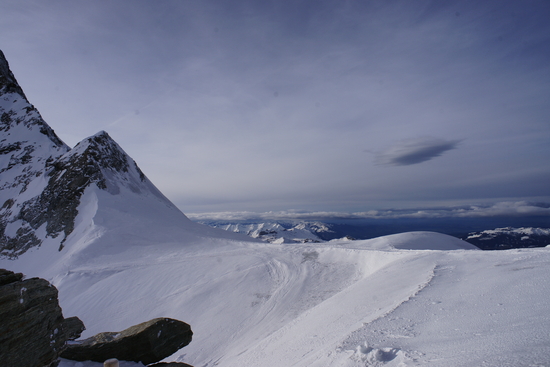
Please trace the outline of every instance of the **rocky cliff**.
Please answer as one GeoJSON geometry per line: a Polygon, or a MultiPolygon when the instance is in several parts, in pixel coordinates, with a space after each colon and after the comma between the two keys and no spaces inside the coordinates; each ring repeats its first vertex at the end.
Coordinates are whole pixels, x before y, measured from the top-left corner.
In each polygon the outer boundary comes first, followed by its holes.
{"type": "Polygon", "coordinates": [[[8,367],[37,367],[55,365],[59,355],[65,349],[67,340],[76,339],[84,329],[83,323],[77,318],[64,319],[58,300],[58,290],[47,281],[39,278],[34,278],[23,280],[23,274],[0,269],[0,347],[1,365],[8,367]]]}

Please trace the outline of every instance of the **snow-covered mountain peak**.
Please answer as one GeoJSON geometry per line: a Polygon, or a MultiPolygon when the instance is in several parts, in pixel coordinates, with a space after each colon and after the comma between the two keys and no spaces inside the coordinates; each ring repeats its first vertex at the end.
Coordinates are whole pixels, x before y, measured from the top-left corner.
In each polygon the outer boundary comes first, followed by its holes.
{"type": "MultiPolygon", "coordinates": [[[[30,104],[22,89],[9,67],[9,63],[0,49],[0,101],[1,131],[8,132],[21,124],[31,131],[34,130],[47,137],[56,147],[68,150],[68,148],[54,132],[44,121],[34,106],[30,104]]],[[[9,140],[3,138],[2,141],[9,140]]]]}
{"type": "Polygon", "coordinates": [[[146,181],[146,177],[136,164],[124,151],[104,130],[76,144],[74,148],[61,157],[54,165],[55,169],[63,173],[67,169],[75,170],[74,174],[81,175],[83,180],[82,185],[87,185],[94,183],[100,188],[108,191],[113,194],[118,194],[121,184],[127,186],[134,192],[140,192],[140,186],[146,181]]]}
{"type": "MultiPolygon", "coordinates": [[[[81,200],[87,188],[92,187],[116,195],[124,190],[143,197],[149,197],[162,208],[169,207],[169,211],[186,221],[187,219],[147,178],[137,165],[104,130],[82,141],[71,150],[55,133],[42,118],[37,110],[28,101],[10,69],[4,55],[0,52],[0,256],[17,257],[31,248],[40,246],[46,239],[56,239],[60,250],[68,237],[82,220],[77,220],[81,207],[81,200]]],[[[93,222],[93,216],[86,219],[93,222]]]]}
{"type": "Polygon", "coordinates": [[[30,104],[10,69],[4,55],[0,50],[0,131],[1,135],[0,146],[0,204],[4,204],[6,200],[12,199],[18,195],[26,191],[31,181],[42,175],[45,166],[69,150],[69,147],[60,140],[55,133],[45,122],[37,110],[30,104]]]}
{"type": "Polygon", "coordinates": [[[334,232],[327,225],[327,224],[320,222],[316,221],[314,222],[301,222],[295,226],[294,226],[292,230],[305,230],[309,231],[313,233],[330,232],[334,232]]]}

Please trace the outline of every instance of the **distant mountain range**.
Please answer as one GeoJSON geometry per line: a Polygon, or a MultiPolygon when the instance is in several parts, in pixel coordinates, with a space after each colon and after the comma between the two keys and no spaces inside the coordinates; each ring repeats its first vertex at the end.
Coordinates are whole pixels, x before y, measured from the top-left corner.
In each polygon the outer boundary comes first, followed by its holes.
{"type": "MultiPolygon", "coordinates": [[[[319,221],[271,221],[245,222],[241,221],[232,223],[219,220],[215,221],[200,221],[200,223],[232,232],[242,233],[269,243],[293,243],[324,242],[336,239],[367,239],[379,237],[371,234],[379,229],[366,225],[362,228],[358,226],[344,225],[340,223],[326,223],[319,221]],[[348,233],[353,233],[356,237],[348,233]]],[[[546,228],[520,227],[522,228],[505,227],[493,229],[461,233],[454,231],[447,233],[470,243],[484,250],[501,250],[515,248],[544,247],[550,244],[550,229],[546,228]]],[[[383,233],[384,236],[401,232],[397,231],[393,233],[383,233]]],[[[423,230],[420,228],[411,228],[408,230],[423,230]]]]}
{"type": "Polygon", "coordinates": [[[330,237],[335,232],[330,229],[330,225],[319,222],[286,222],[288,221],[276,222],[248,223],[229,223],[221,221],[205,221],[200,223],[232,232],[245,234],[253,238],[256,238],[269,243],[297,243],[320,242],[324,242],[327,235],[330,237]]]}
{"type": "Polygon", "coordinates": [[[500,250],[516,248],[546,247],[550,245],[550,229],[546,228],[517,228],[505,227],[482,231],[469,233],[466,237],[462,239],[484,250],[500,250]]]}

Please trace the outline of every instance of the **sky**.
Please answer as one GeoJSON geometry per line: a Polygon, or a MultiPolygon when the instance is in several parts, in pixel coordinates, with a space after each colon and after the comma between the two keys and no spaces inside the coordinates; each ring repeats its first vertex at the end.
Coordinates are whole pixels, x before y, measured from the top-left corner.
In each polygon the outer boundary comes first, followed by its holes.
{"type": "Polygon", "coordinates": [[[464,207],[477,208],[531,208],[549,214],[550,184],[550,3],[546,1],[345,1],[205,1],[191,0],[135,1],[1,0],[0,47],[27,96],[58,135],[70,146],[105,129],[135,161],[152,182],[185,213],[238,212],[309,212],[371,213],[392,208],[464,207]]]}

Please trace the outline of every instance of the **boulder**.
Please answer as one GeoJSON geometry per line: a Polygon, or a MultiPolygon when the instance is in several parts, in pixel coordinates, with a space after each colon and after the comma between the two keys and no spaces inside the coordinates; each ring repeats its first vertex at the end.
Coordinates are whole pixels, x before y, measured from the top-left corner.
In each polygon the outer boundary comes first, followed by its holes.
{"type": "Polygon", "coordinates": [[[71,317],[66,319],[65,319],[63,323],[63,328],[67,337],[68,340],[73,340],[78,338],[85,329],[84,323],[77,317],[71,317]]]}
{"type": "Polygon", "coordinates": [[[60,356],[69,360],[82,361],[92,361],[101,362],[113,358],[120,360],[140,362],[146,365],[159,361],[171,355],[191,342],[193,334],[189,325],[181,321],[168,318],[158,318],[133,326],[120,332],[103,332],[89,338],[78,341],[71,342],[60,356]]]}
{"type": "Polygon", "coordinates": [[[56,364],[60,352],[65,348],[67,339],[79,337],[84,324],[76,318],[72,318],[67,324],[58,302],[58,290],[45,279],[35,278],[23,280],[23,274],[0,269],[0,353],[2,366],[33,367],[52,366],[56,364]],[[66,329],[73,325],[71,330],[66,329]]]}

